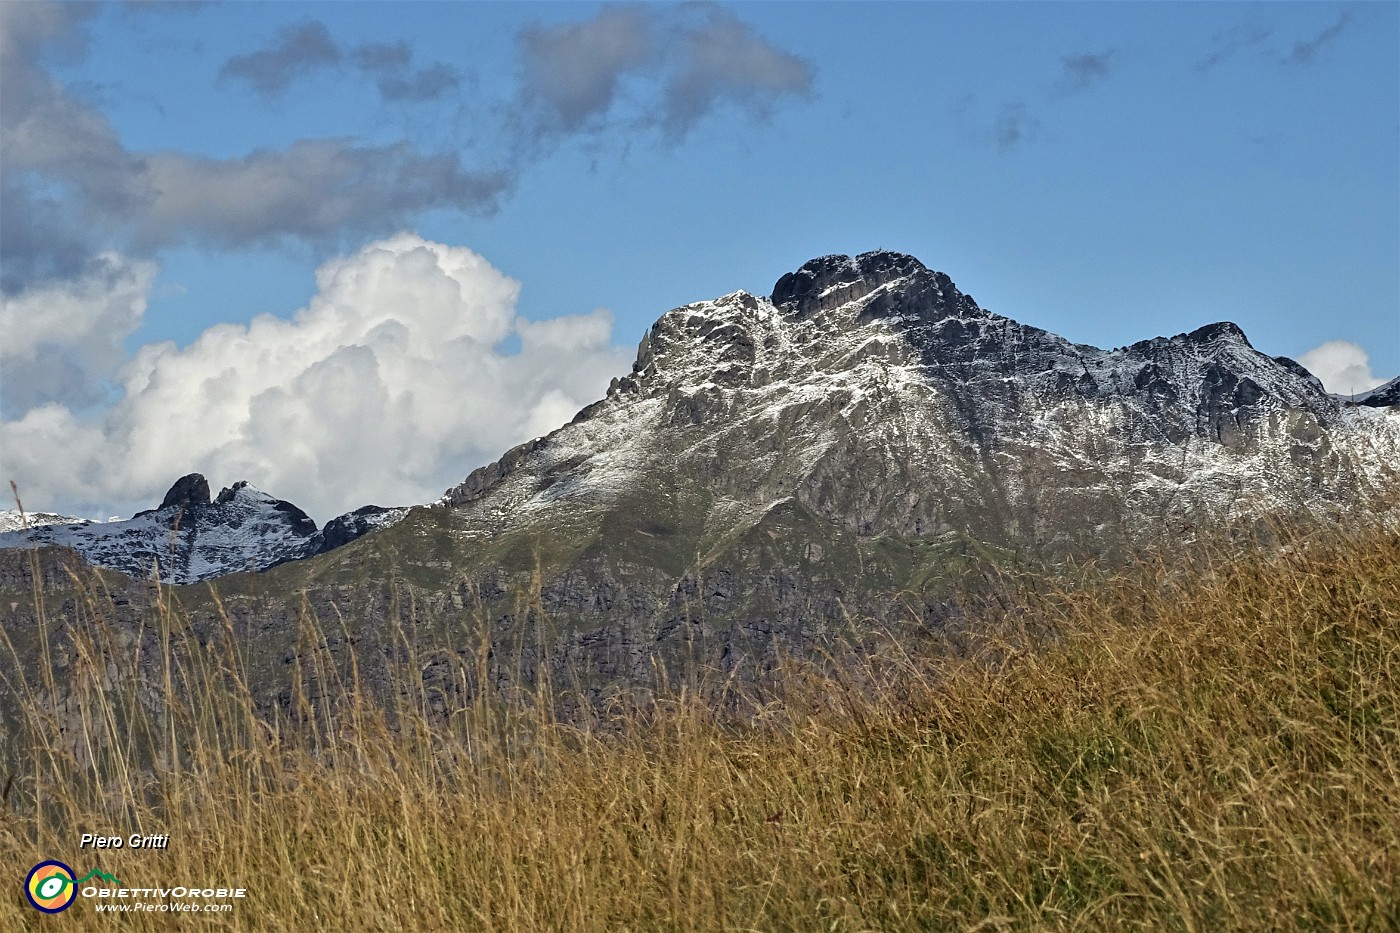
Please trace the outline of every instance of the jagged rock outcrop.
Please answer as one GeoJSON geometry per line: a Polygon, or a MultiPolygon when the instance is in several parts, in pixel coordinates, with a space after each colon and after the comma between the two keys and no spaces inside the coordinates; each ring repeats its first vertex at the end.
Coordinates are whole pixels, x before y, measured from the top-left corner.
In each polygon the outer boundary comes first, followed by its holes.
{"type": "Polygon", "coordinates": [[[241,480],[211,499],[209,484],[203,475],[194,472],[177,480],[156,509],[139,512],[127,521],[50,524],[0,533],[0,549],[48,545],[70,548],[92,564],[121,572],[137,579],[160,578],[164,583],[189,584],[243,571],[261,571],[277,565],[328,551],[401,517],[406,510],[369,506],[328,522],[326,531],[319,530],[314,520],[295,505],[273,497],[241,480]]]}
{"type": "Polygon", "coordinates": [[[209,505],[211,501],[210,487],[203,474],[193,473],[178,479],[167,493],[158,509],[182,508],[191,511],[209,505]]]}

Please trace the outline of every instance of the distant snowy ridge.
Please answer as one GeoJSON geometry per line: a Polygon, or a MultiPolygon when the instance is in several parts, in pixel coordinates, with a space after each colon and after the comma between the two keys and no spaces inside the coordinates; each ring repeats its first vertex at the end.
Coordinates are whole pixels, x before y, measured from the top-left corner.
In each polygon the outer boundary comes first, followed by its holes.
{"type": "Polygon", "coordinates": [[[0,548],[52,545],[71,548],[89,562],[142,579],[158,577],[166,583],[189,584],[241,571],[257,571],[339,547],[371,531],[396,523],[409,511],[368,506],[332,520],[323,530],[298,507],[273,497],[244,482],[236,483],[211,500],[207,480],[198,473],[177,480],[158,508],[136,514],[131,519],[97,523],[65,520],[21,529],[7,528],[0,532],[0,548]]]}
{"type": "Polygon", "coordinates": [[[45,512],[23,512],[17,510],[0,510],[0,533],[52,525],[83,525],[92,523],[91,519],[67,516],[45,512]]]}

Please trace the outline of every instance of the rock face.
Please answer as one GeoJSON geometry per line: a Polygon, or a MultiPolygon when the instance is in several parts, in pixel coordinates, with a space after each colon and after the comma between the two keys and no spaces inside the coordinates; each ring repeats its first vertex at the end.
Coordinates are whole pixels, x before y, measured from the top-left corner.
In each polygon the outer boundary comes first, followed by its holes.
{"type": "Polygon", "coordinates": [[[739,532],[778,505],[793,504],[863,537],[889,533],[923,540],[953,533],[1016,549],[1097,552],[1160,533],[1169,525],[1344,505],[1370,495],[1395,478],[1398,421],[1343,406],[1294,361],[1260,354],[1233,323],[1221,323],[1108,351],[1079,344],[983,310],[945,276],[900,253],[818,258],[778,280],[770,299],[739,293],[669,311],[644,338],[632,374],[614,382],[608,396],[555,434],[515,449],[445,494],[467,534],[497,534],[570,513],[601,514],[639,492],[675,481],[707,499],[702,521],[718,540],[739,532]]]}
{"type": "Polygon", "coordinates": [[[179,479],[167,493],[158,509],[182,508],[191,511],[210,504],[210,488],[203,474],[193,473],[179,479]]]}
{"type": "Polygon", "coordinates": [[[389,510],[371,506],[331,521],[324,534],[314,521],[295,505],[272,497],[243,481],[226,488],[211,500],[209,482],[198,472],[178,479],[156,509],[136,513],[129,521],[56,523],[0,534],[0,548],[53,545],[70,548],[94,565],[116,570],[138,579],[151,579],[156,574],[165,583],[188,584],[242,571],[261,571],[284,562],[323,553],[402,516],[406,509],[389,510]]]}
{"type": "Polygon", "coordinates": [[[406,514],[407,508],[386,508],[373,505],[366,505],[329,521],[321,531],[319,548],[315,553],[322,553],[342,546],[370,532],[393,524],[406,514]]]}

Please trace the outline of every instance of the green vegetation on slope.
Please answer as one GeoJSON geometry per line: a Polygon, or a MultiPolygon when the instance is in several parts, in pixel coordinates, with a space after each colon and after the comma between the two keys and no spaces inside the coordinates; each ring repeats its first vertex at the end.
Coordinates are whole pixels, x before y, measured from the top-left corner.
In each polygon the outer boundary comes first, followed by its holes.
{"type": "MultiPolygon", "coordinates": [[[[76,660],[59,670],[19,670],[0,644],[0,673],[30,714],[10,735],[0,846],[0,873],[14,882],[0,905],[0,929],[38,925],[18,886],[35,861],[58,857],[82,872],[98,864],[76,848],[81,831],[171,833],[169,850],[103,852],[100,867],[130,884],[234,882],[250,892],[231,912],[199,918],[203,926],[248,930],[985,929],[1386,929],[1400,924],[1400,537],[1373,531],[1346,541],[1310,542],[1275,555],[1151,565],[1067,591],[1005,592],[988,601],[978,636],[949,637],[933,657],[908,658],[894,645],[856,670],[792,667],[780,698],[753,699],[741,720],[723,719],[683,694],[582,727],[551,720],[549,694],[508,707],[482,701],[442,714],[423,687],[424,657],[404,658],[399,699],[388,710],[370,703],[341,665],[322,663],[314,631],[289,668],[288,704],[275,722],[258,718],[244,684],[245,647],[229,636],[172,653],[163,683],[112,684],[100,650],[105,610],[94,595],[79,618],[48,621],[53,639],[73,639],[76,660]],[[44,701],[59,679],[72,684],[62,716],[44,701]]],[[[155,612],[148,622],[173,647],[190,635],[175,611],[155,612]]],[[[61,921],[74,929],[111,927],[82,900],[61,921]]],[[[165,929],[170,915],[128,914],[122,929],[165,929]]]]}

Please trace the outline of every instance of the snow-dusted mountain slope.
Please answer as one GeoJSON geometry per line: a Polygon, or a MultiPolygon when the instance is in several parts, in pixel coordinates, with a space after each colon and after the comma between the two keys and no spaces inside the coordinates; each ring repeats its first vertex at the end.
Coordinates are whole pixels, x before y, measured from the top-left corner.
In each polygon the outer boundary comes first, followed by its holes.
{"type": "Polygon", "coordinates": [[[177,481],[158,508],[136,514],[131,519],[101,523],[55,523],[0,534],[0,549],[48,544],[70,548],[91,563],[147,580],[157,574],[166,583],[189,584],[240,571],[256,571],[338,547],[369,531],[398,521],[407,510],[369,506],[333,520],[322,530],[299,508],[240,481],[211,500],[209,485],[201,474],[192,474],[177,481]]]}
{"type": "Polygon", "coordinates": [[[1357,404],[1373,407],[1386,407],[1400,405],[1400,377],[1397,377],[1374,389],[1350,397],[1342,396],[1342,398],[1357,404]]]}
{"type": "Polygon", "coordinates": [[[89,519],[67,516],[46,512],[22,512],[15,508],[14,510],[0,510],[0,533],[8,532],[50,525],[82,525],[92,523],[89,519]]]}
{"type": "Polygon", "coordinates": [[[1327,514],[1369,499],[1395,483],[1400,457],[1400,413],[1343,405],[1298,363],[1258,352],[1234,324],[1221,323],[1108,351],[1080,344],[983,310],[948,278],[904,254],[878,252],[816,259],[778,281],[770,298],[740,292],[671,310],[645,336],[632,372],[564,429],[517,448],[446,493],[441,504],[457,510],[463,536],[486,536],[608,510],[646,490],[688,491],[689,508],[703,508],[707,541],[731,538],[782,502],[795,502],[863,537],[889,532],[918,539],[955,532],[1020,548],[1096,551],[1170,530],[1254,514],[1327,514]]]}

